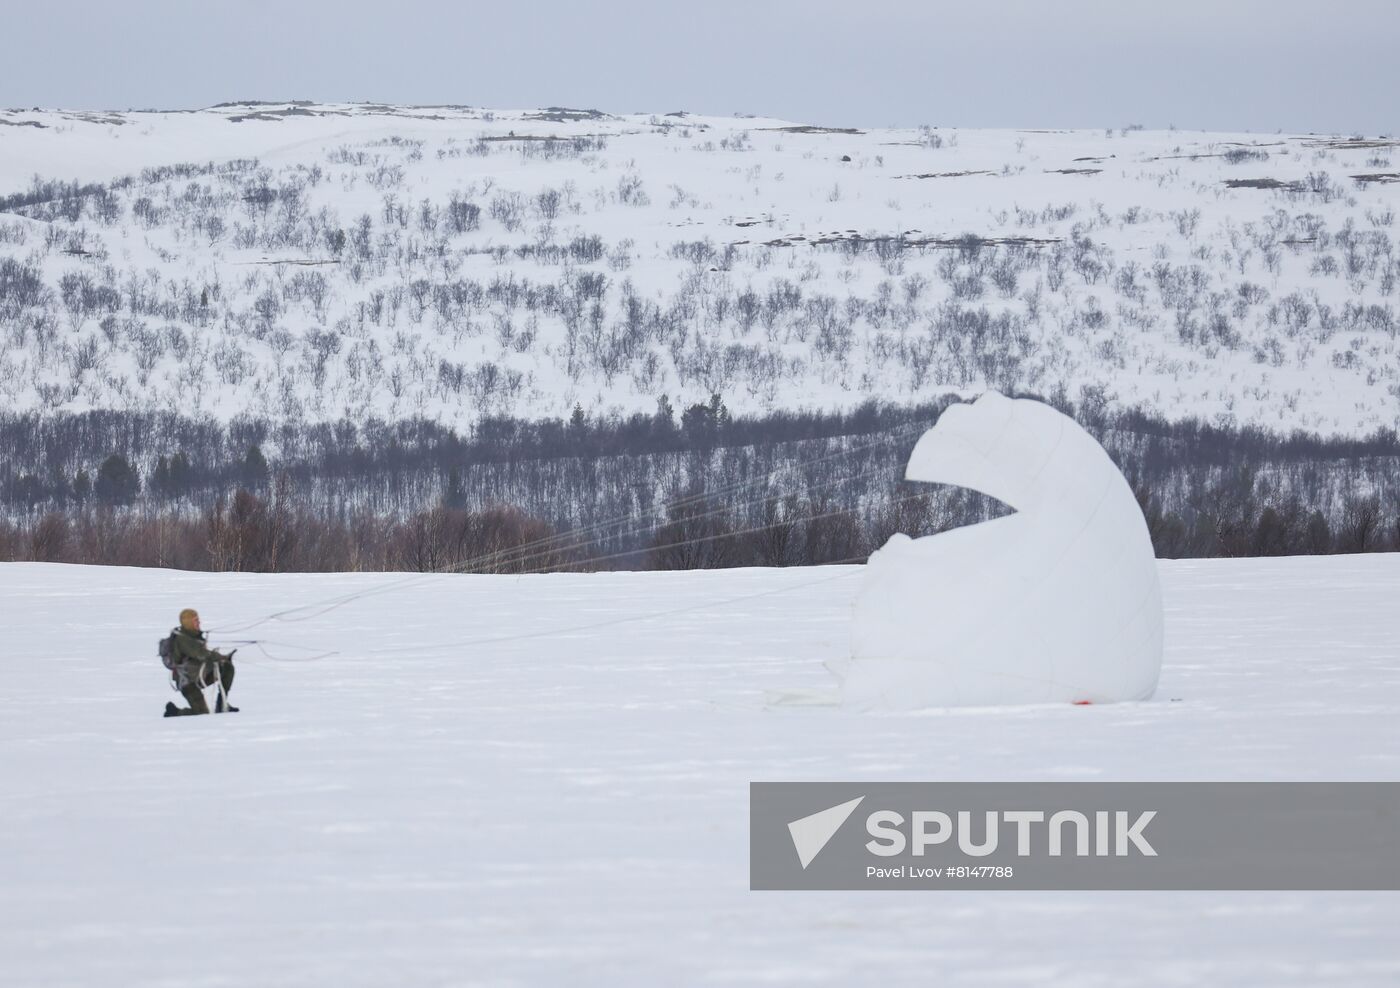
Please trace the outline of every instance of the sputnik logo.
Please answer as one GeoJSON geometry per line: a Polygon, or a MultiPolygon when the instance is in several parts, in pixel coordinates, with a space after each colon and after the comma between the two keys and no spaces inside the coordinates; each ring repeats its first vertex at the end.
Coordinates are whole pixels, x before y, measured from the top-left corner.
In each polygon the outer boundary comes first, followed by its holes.
{"type": "Polygon", "coordinates": [[[804,871],[811,861],[820,853],[865,797],[863,796],[790,822],[788,828],[802,867],[804,871]]]}

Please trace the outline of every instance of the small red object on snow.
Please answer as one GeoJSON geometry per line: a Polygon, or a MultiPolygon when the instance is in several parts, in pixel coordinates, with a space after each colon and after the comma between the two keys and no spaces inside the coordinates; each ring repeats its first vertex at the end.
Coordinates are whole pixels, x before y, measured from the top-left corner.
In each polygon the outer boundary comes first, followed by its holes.
{"type": "Polygon", "coordinates": [[[1085,699],[1087,700],[1078,700],[1072,701],[1072,705],[1092,705],[1093,701],[1085,699]]]}

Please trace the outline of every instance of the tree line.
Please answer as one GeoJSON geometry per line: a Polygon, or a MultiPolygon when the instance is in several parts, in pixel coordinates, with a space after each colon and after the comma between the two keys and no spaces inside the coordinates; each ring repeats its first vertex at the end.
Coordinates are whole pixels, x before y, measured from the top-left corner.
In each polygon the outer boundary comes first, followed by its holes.
{"type": "MultiPolygon", "coordinates": [[[[0,415],[0,558],[244,571],[427,570],[447,568],[500,572],[593,568],[688,568],[751,565],[807,565],[861,560],[896,532],[919,536],[996,516],[1005,506],[969,491],[902,482],[903,465],[919,436],[955,397],[907,407],[871,403],[846,411],[733,416],[718,395],[678,411],[663,397],[653,414],[590,416],[579,409],[563,420],[486,419],[466,434],[425,420],[290,426],[246,418],[227,423],[163,413],[90,412],[77,415],[0,415]]],[[[1400,442],[1390,429],[1364,437],[1334,438],[1164,418],[1141,410],[1111,411],[1101,394],[1087,388],[1076,398],[1047,396],[1097,436],[1133,484],[1160,557],[1240,556],[1400,550],[1400,442]]]]}

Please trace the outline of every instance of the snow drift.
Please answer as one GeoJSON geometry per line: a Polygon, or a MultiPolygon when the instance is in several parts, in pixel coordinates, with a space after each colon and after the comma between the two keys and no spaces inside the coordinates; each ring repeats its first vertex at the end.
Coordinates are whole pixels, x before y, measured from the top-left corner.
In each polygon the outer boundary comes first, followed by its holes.
{"type": "Polygon", "coordinates": [[[852,659],[832,668],[841,677],[844,703],[861,708],[884,708],[1139,700],[1153,695],[1161,669],[1163,615],[1157,569],[1144,517],[1128,484],[1102,447],[1073,420],[1044,404],[988,392],[972,404],[952,406],[917,444],[905,472],[908,480],[952,484],[985,493],[1015,509],[1015,514],[917,540],[898,534],[870,558],[864,585],[854,604],[852,659]]]}

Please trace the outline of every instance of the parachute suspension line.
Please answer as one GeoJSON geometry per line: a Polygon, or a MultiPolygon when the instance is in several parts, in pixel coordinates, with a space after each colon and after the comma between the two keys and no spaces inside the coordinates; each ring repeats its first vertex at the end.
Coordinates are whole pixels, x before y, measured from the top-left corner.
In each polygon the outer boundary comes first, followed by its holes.
{"type": "MultiPolygon", "coordinates": [[[[426,575],[468,571],[487,565],[517,562],[544,554],[541,550],[563,551],[588,545],[588,537],[618,525],[630,524],[630,529],[614,534],[620,538],[655,528],[655,522],[662,514],[716,497],[772,482],[775,473],[805,469],[882,445],[911,432],[928,428],[926,422],[918,422],[892,430],[880,439],[846,448],[800,464],[790,464],[761,477],[674,499],[635,516],[622,516],[506,549],[498,550],[429,571],[426,575]],[[648,518],[654,519],[650,524],[644,524],[648,518]]],[[[817,485],[817,489],[882,472],[874,469],[865,474],[817,485]]],[[[722,506],[700,515],[691,516],[691,520],[698,520],[724,512],[735,506],[722,506]]],[[[761,498],[739,503],[738,508],[767,500],[775,500],[782,495],[766,495],[761,498]]],[[[407,579],[417,580],[419,575],[407,579]]]]}
{"type": "MultiPolygon", "coordinates": [[[[349,594],[323,602],[295,609],[296,617],[274,615],[266,619],[294,623],[310,620],[352,603],[421,582],[444,571],[436,570],[349,594]]],[[[562,570],[637,555],[645,550],[635,549],[622,552],[595,555],[568,562],[547,564],[502,575],[522,576],[562,570]]],[[[669,549],[711,542],[767,530],[789,523],[785,520],[743,529],[670,542],[656,548],[669,549]]],[[[879,470],[871,470],[812,487],[817,490],[857,480],[883,472],[879,470]]],[[[849,514],[849,509],[827,512],[802,519],[804,523],[849,514]]],[[[740,503],[740,507],[779,499],[783,495],[772,495],[752,501],[740,503]]],[[[890,504],[898,504],[923,496],[920,492],[893,499],[890,504]]],[[[640,527],[622,535],[634,535],[656,530],[654,526],[640,527]]],[[[692,516],[692,520],[698,520],[730,509],[722,508],[703,515],[692,516]]],[[[535,553],[512,561],[519,563],[550,553],[535,553]]]]}
{"type": "MultiPolygon", "coordinates": [[[[789,523],[784,521],[774,523],[671,542],[655,547],[662,550],[705,543],[760,532],[789,523]]],[[[631,550],[631,551],[595,556],[574,562],[549,565],[508,575],[531,575],[543,572],[576,566],[587,565],[603,561],[635,555],[646,550],[631,550]]],[[[849,508],[805,517],[801,521],[805,523],[850,514],[849,508]]],[[[925,495],[919,492],[892,499],[889,503],[893,505],[902,503],[925,495]]],[[[867,556],[860,556],[840,562],[863,561],[867,556]]],[[[832,565],[831,562],[819,565],[832,565]]]]}
{"type": "MultiPolygon", "coordinates": [[[[590,565],[602,561],[638,555],[647,550],[635,549],[613,553],[596,554],[579,559],[545,563],[529,569],[512,570],[502,575],[526,575],[590,565]]],[[[748,528],[666,543],[656,547],[662,549],[688,545],[758,532],[797,521],[782,520],[748,528]]],[[[694,522],[722,515],[736,507],[743,508],[781,500],[785,495],[774,494],[733,505],[727,505],[700,514],[687,516],[686,521],[694,522]]],[[[883,473],[883,469],[876,469],[851,475],[811,486],[810,490],[821,490],[850,483],[883,473]]],[[[580,548],[588,543],[580,543],[575,546],[558,547],[513,558],[507,561],[513,566],[573,548],[580,548]]],[[[660,525],[653,523],[616,534],[616,537],[629,537],[657,531],[660,525]]],[[[801,522],[808,522],[850,513],[847,509],[802,517],[801,522]]],[[[890,504],[897,504],[924,495],[916,493],[891,500],[890,504]]]]}
{"type": "MultiPolygon", "coordinates": [[[[506,549],[489,552],[476,557],[384,583],[379,586],[326,598],[320,601],[272,613],[254,621],[220,630],[225,633],[236,633],[253,629],[271,621],[296,622],[312,619],[366,597],[405,588],[437,575],[464,572],[492,563],[510,562],[514,554],[571,540],[631,522],[634,527],[614,535],[621,538],[655,528],[655,520],[649,526],[635,524],[644,519],[661,517],[662,511],[669,512],[687,505],[771,482],[776,474],[811,467],[872,449],[928,428],[931,423],[921,420],[888,430],[878,439],[848,447],[814,459],[781,467],[760,477],[668,501],[637,516],[622,516],[506,549]]],[[[818,486],[816,489],[873,475],[883,471],[874,470],[818,486]]],[[[739,503],[739,507],[776,499],[783,495],[767,495],[763,498],[739,503]]],[[[543,553],[537,552],[513,561],[534,558],[543,553]]],[[[697,517],[697,519],[729,509],[722,508],[697,517]]],[[[586,560],[569,565],[584,565],[586,560]]],[[[576,548],[587,542],[567,547],[576,548]]]]}
{"type": "Polygon", "coordinates": [[[231,640],[223,643],[244,646],[253,646],[269,660],[275,662],[286,662],[291,663],[316,661],[329,657],[340,654],[339,650],[319,650],[314,647],[282,642],[277,642],[265,639],[249,639],[245,640],[231,640]],[[282,649],[290,649],[316,653],[312,655],[299,658],[285,658],[273,654],[267,649],[269,645],[282,649]]]}
{"type": "Polygon", "coordinates": [[[284,643],[259,641],[254,644],[262,654],[272,662],[291,663],[314,662],[340,654],[339,650],[316,651],[305,646],[284,643]],[[288,648],[314,652],[314,654],[300,657],[284,657],[271,653],[265,645],[271,644],[283,649],[288,648]]]}
{"type": "MultiPolygon", "coordinates": [[[[449,647],[527,640],[648,620],[658,617],[697,611],[779,594],[838,580],[855,574],[845,572],[792,586],[727,598],[720,601],[652,612],[594,623],[523,634],[445,643],[449,647]]],[[[264,639],[230,640],[227,644],[252,645],[271,661],[290,663],[311,662],[341,654],[338,650],[321,651],[309,656],[296,658],[275,656],[265,646],[269,645],[305,651],[317,651],[312,647],[271,641],[264,639]]],[[[666,548],[702,543],[764,530],[775,526],[769,525],[739,531],[700,537],[668,544],[666,548]]],[[[823,566],[835,566],[862,563],[867,559],[867,553],[819,564],[823,566]]],[[[367,649],[365,654],[384,654],[400,651],[421,649],[421,646],[405,646],[398,648],[367,649]]],[[[834,511],[804,519],[811,521],[847,514],[847,511],[834,511]]],[[[897,504],[923,495],[911,494],[892,501],[897,504]]],[[[592,560],[580,561],[577,565],[609,559],[616,556],[600,556],[592,560]]],[[[621,553],[617,556],[632,555],[636,553],[621,553]]],[[[531,571],[514,575],[528,575],[531,571]]]]}
{"type": "MultiPolygon", "coordinates": [[[[437,648],[453,648],[531,640],[600,629],[722,607],[808,588],[857,575],[855,571],[846,570],[822,578],[788,586],[725,598],[720,600],[582,624],[511,635],[470,639],[433,644],[437,648]]],[[[363,650],[366,655],[387,655],[411,651],[422,652],[423,645],[405,645],[363,650]]],[[[865,556],[856,556],[823,565],[835,566],[862,561],[865,556]]]]}
{"type": "MultiPolygon", "coordinates": [[[[687,495],[661,504],[637,516],[625,515],[509,548],[490,552],[436,569],[432,573],[461,572],[496,563],[518,561],[518,553],[544,548],[561,541],[573,541],[618,525],[632,525],[633,529],[615,534],[623,536],[645,530],[646,526],[638,526],[637,522],[696,503],[703,504],[709,499],[771,482],[775,474],[804,469],[877,447],[916,431],[926,430],[931,423],[920,421],[889,430],[879,439],[842,449],[811,460],[786,465],[757,478],[687,495]]],[[[741,502],[738,507],[777,497],[770,495],[756,500],[741,502]]],[[[729,509],[723,507],[693,518],[702,518],[729,509]]],[[[586,541],[563,548],[574,548],[588,543],[586,541]]],[[[881,472],[877,470],[865,475],[881,472]]]]}

